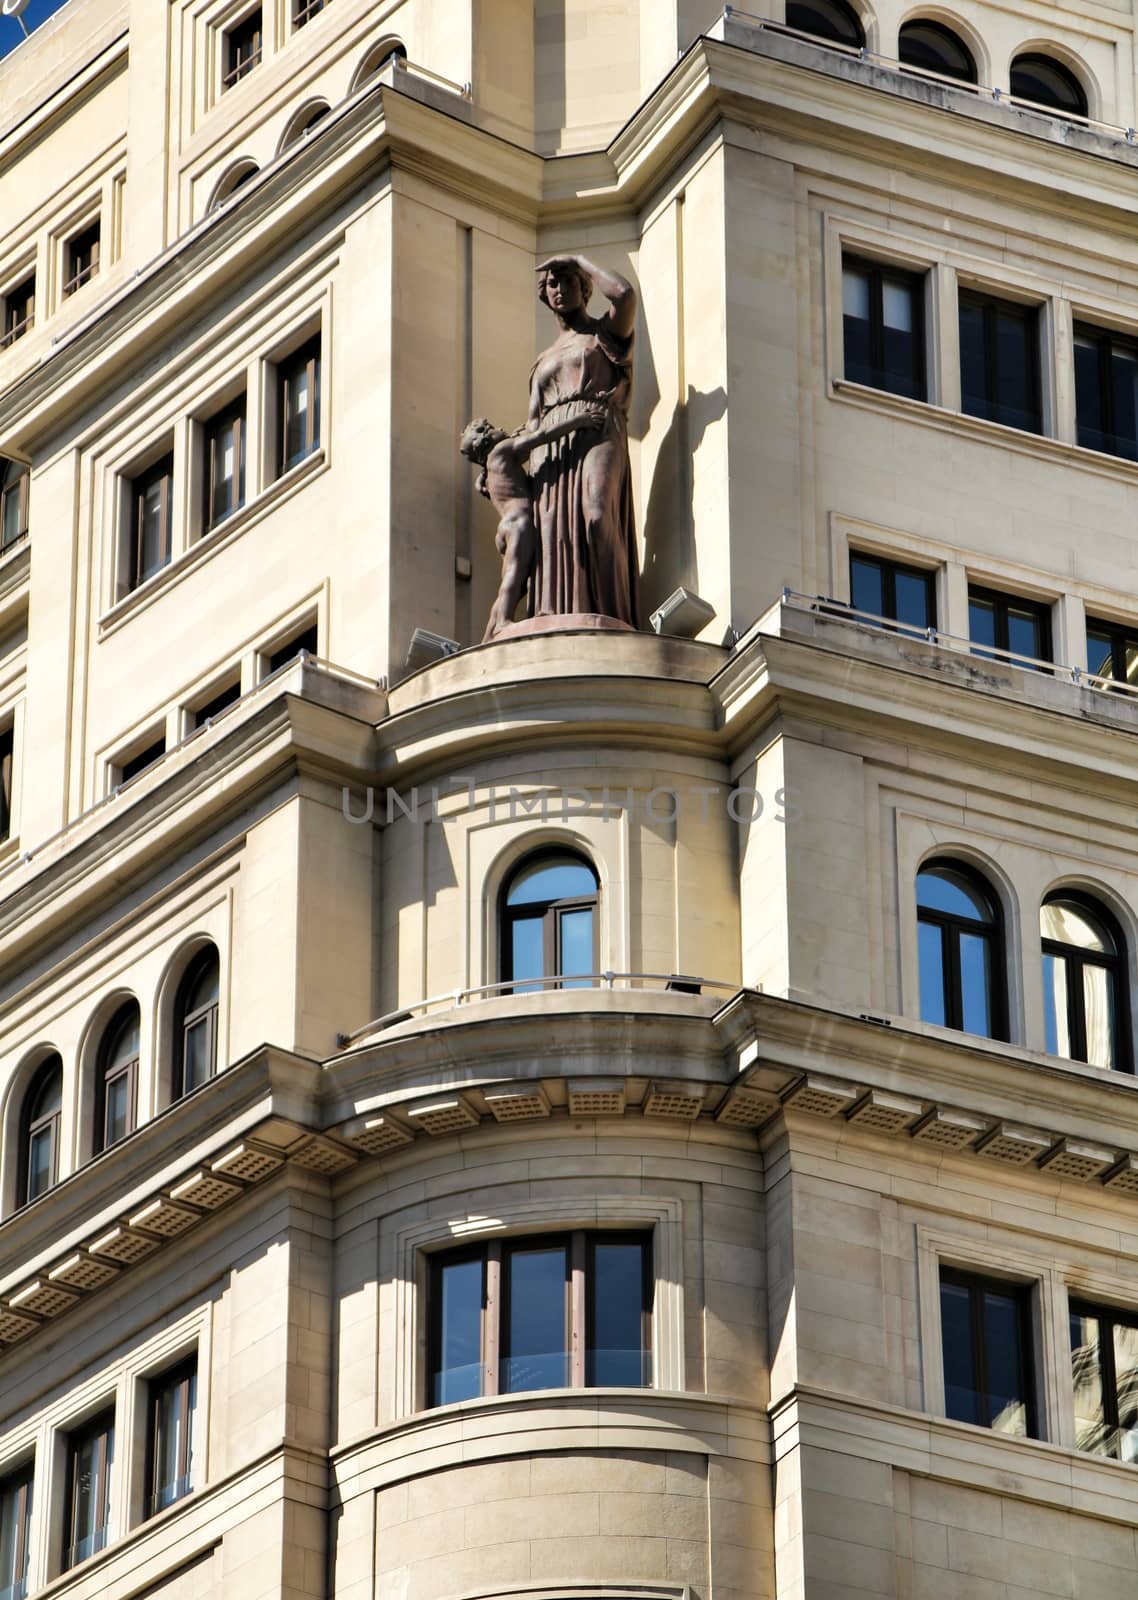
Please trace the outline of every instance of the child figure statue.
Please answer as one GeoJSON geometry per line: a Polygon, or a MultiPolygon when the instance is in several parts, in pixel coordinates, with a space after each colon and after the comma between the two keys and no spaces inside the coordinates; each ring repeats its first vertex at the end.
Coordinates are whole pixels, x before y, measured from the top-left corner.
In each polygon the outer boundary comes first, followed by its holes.
{"type": "Polygon", "coordinates": [[[534,566],[537,538],[533,514],[533,484],[524,464],[532,451],[579,429],[600,429],[606,421],[607,405],[598,402],[555,424],[522,428],[509,435],[483,418],[472,420],[462,434],[459,447],[464,457],[483,468],[476,488],[492,502],[500,518],[495,544],[503,560],[501,581],[482,642],[489,642],[512,619],[534,566]]]}

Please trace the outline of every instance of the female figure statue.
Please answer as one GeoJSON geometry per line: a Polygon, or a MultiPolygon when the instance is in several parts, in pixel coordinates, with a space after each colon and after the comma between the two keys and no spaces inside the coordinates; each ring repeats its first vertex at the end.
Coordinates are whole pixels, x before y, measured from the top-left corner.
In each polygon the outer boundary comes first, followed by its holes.
{"type": "Polygon", "coordinates": [[[592,613],[632,628],[638,627],[637,583],[638,570],[627,431],[636,294],[625,278],[578,255],[559,255],[546,260],[538,269],[538,295],[556,316],[560,331],[554,343],[538,357],[531,376],[530,410],[525,433],[555,429],[558,435],[534,447],[529,463],[537,541],[530,590],[530,617],[592,613]],[[595,283],[611,303],[606,313],[595,320],[586,309],[595,283]],[[581,417],[578,428],[562,434],[560,424],[581,417]],[[598,405],[604,405],[606,417],[599,428],[594,421],[598,405]]]}

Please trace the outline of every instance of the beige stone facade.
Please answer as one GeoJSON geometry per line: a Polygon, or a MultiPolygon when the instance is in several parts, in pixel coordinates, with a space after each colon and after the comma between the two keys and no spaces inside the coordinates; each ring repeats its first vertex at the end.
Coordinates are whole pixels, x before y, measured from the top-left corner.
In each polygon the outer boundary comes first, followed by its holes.
{"type": "Polygon", "coordinates": [[[1138,465],[1122,451],[1087,447],[1079,363],[1091,327],[1125,356],[1138,336],[1134,18],[1129,7],[971,1],[930,9],[972,52],[975,86],[901,70],[909,6],[859,8],[860,49],[703,0],[73,0],[0,63],[0,528],[0,1598],[272,1600],[1010,1600],[1138,1595],[1138,1487],[1125,1416],[1092,1448],[1069,1313],[1092,1306],[1126,1330],[1138,1315],[1138,1123],[1131,1019],[1138,1019],[1137,707],[1129,685],[1088,675],[1088,638],[1138,631],[1138,465]],[[521,423],[531,365],[553,326],[533,294],[536,262],[576,248],[630,276],[640,296],[631,449],[645,619],[682,585],[715,611],[698,635],[563,632],[477,645],[499,580],[493,517],[456,442],[470,416],[521,423]],[[939,861],[988,886],[1006,1014],[989,1036],[932,1021],[915,880],[939,861]],[[1117,936],[1113,1069],[1057,1048],[1039,908],[1052,896],[1100,907],[1117,936]],[[509,894],[530,861],[572,858],[594,874],[588,969],[570,986],[515,983],[509,894]],[[960,1280],[1018,1305],[1025,1429],[961,1421],[943,1285],[960,1280]],[[914,285],[923,399],[851,377],[842,272],[858,261],[914,285]],[[958,310],[972,295],[1027,310],[1038,362],[1037,429],[974,414],[958,310]],[[565,1252],[563,1381],[527,1380],[505,1345],[518,1241],[565,1252]],[[605,1241],[641,1250],[646,1280],[637,1383],[599,1382],[605,1241]],[[851,553],[926,574],[936,622],[889,628],[851,603],[851,553]],[[1015,596],[1050,633],[1049,666],[969,649],[977,592],[1015,596]],[[481,1262],[473,1393],[447,1398],[443,1266],[481,1262]],[[1008,94],[1025,53],[1069,71],[1088,115],[1058,116],[1008,94]],[[417,628],[460,648],[412,671],[407,654],[417,628]]]}

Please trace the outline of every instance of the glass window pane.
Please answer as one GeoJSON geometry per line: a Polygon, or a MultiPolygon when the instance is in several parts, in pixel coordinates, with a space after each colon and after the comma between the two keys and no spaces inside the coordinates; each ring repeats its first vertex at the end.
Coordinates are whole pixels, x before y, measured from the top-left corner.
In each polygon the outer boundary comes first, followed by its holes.
{"type": "MultiPolygon", "coordinates": [[[[594,971],[593,940],[593,912],[591,908],[561,913],[559,919],[559,974],[568,977],[582,976],[581,986],[587,986],[586,977],[594,971]]],[[[567,983],[565,987],[576,986],[567,983]]]]}
{"type": "Polygon", "coordinates": [[[1029,320],[1014,312],[998,309],[995,314],[998,412],[997,419],[1009,425],[1022,428],[1035,429],[1030,339],[1031,329],[1029,320]]]}
{"type": "Polygon", "coordinates": [[[1046,1047],[1047,1053],[1070,1058],[1071,1053],[1066,963],[1064,959],[1045,952],[1043,959],[1044,1000],[1046,1047]]]}
{"type": "Polygon", "coordinates": [[[884,327],[911,335],[914,326],[913,305],[914,294],[912,285],[884,279],[882,286],[883,307],[882,311],[884,327]]]}
{"type": "Polygon", "coordinates": [[[0,1487],[0,1600],[21,1600],[26,1591],[26,1581],[28,1570],[28,1540],[32,1494],[31,1473],[22,1473],[5,1481],[0,1487]]]}
{"type": "Polygon", "coordinates": [[[995,1289],[986,1289],[983,1293],[984,1342],[988,1381],[987,1416],[984,1420],[997,1432],[1024,1435],[1027,1431],[1027,1399],[1022,1357],[1021,1305],[1017,1296],[995,1289]]]}
{"type": "Polygon", "coordinates": [[[994,603],[988,600],[969,596],[969,636],[974,645],[996,647],[996,612],[994,603]]]}
{"type": "Polygon", "coordinates": [[[848,266],[843,269],[843,315],[868,322],[870,317],[870,286],[868,274],[848,266]]]}
{"type": "Polygon", "coordinates": [[[1132,685],[1138,682],[1138,644],[1128,639],[1125,642],[1125,681],[1132,685]]]}
{"type": "Polygon", "coordinates": [[[895,574],[896,619],[909,625],[926,629],[934,625],[931,602],[931,583],[927,577],[898,570],[895,574]]]}
{"type": "Polygon", "coordinates": [[[155,1435],[152,1445],[154,1453],[153,1497],[150,1512],[156,1514],[189,1492],[192,1487],[192,1435],[196,1390],[196,1373],[183,1370],[158,1384],[154,1402],[154,1419],[155,1435]]]}
{"type": "Polygon", "coordinates": [[[131,1131],[130,1120],[130,1074],[123,1073],[106,1083],[104,1144],[109,1145],[123,1138],[131,1131]]]}
{"type": "Polygon", "coordinates": [[[1138,1460],[1138,1329],[1121,1323],[1115,1323],[1113,1331],[1117,1403],[1119,1424],[1116,1454],[1124,1461],[1131,1462],[1138,1460]]]}
{"type": "Polygon", "coordinates": [[[1085,447],[1102,450],[1106,447],[1104,437],[1104,420],[1102,412],[1098,340],[1077,335],[1074,341],[1074,353],[1078,442],[1085,447]]]}
{"type": "Polygon", "coordinates": [[[1100,1349],[1100,1327],[1098,1318],[1072,1311],[1070,1317],[1071,1355],[1076,1437],[1077,1448],[1102,1455],[1113,1455],[1115,1451],[1113,1432],[1106,1423],[1104,1411],[1100,1349]]]}
{"type": "Polygon", "coordinates": [[[633,1387],[646,1386],[650,1380],[643,1348],[643,1246],[638,1242],[598,1243],[593,1250],[592,1307],[592,1343],[587,1352],[586,1381],[589,1385],[633,1387]]]}
{"type": "Polygon", "coordinates": [[[991,940],[985,936],[962,932],[959,936],[959,951],[961,990],[961,1025],[964,1031],[985,1036],[992,1035],[991,940]]]}
{"type": "Polygon", "coordinates": [[[1113,677],[1113,639],[1111,634],[1088,625],[1087,630],[1087,670],[1097,676],[1108,678],[1113,677]]]}
{"type": "Polygon", "coordinates": [[[54,1127],[39,1129],[29,1140],[28,1163],[28,1201],[33,1200],[50,1188],[53,1182],[53,1159],[54,1127]]]}
{"type": "Polygon", "coordinates": [[[183,1093],[187,1093],[204,1082],[211,1074],[213,1062],[213,1040],[216,1027],[216,1011],[210,1011],[184,1030],[183,1093]]]}
{"type": "Polygon", "coordinates": [[[1112,351],[1111,364],[1111,393],[1113,413],[1109,448],[1116,454],[1133,460],[1138,454],[1138,433],[1136,429],[1136,413],[1135,396],[1138,379],[1138,359],[1133,351],[1115,346],[1112,351]]]}
{"type": "Polygon", "coordinates": [[[942,1280],[940,1291],[946,1415],[952,1419],[973,1423],[981,1422],[979,1403],[972,1340],[970,1292],[966,1286],[942,1280]]]}
{"type": "Polygon", "coordinates": [[[18,537],[22,531],[20,509],[20,488],[17,480],[4,492],[2,500],[2,527],[0,527],[0,545],[6,546],[18,537]]]}
{"type": "Polygon", "coordinates": [[[505,1330],[500,1375],[500,1391],[507,1392],[562,1387],[568,1383],[568,1360],[566,1332],[566,1250],[564,1246],[511,1250],[502,1265],[508,1273],[508,1325],[505,1330]]]}
{"type": "Polygon", "coordinates": [[[1010,606],[1007,610],[1008,626],[1008,648],[1017,654],[1042,659],[1046,656],[1042,619],[1036,611],[1010,606]]]}
{"type": "Polygon", "coordinates": [[[162,478],[149,483],[143,491],[140,510],[139,553],[140,577],[145,578],[157,571],[162,564],[163,505],[162,478]]]}
{"type": "Polygon", "coordinates": [[[481,1394],[481,1323],[483,1299],[483,1260],[479,1258],[445,1264],[439,1269],[436,1314],[439,1319],[437,1341],[439,1370],[432,1374],[431,1404],[442,1405],[476,1397],[481,1394]]]}
{"type": "Polygon", "coordinates": [[[310,400],[308,367],[306,363],[290,375],[286,387],[287,418],[286,441],[286,464],[291,464],[300,459],[306,452],[308,444],[308,409],[310,400]]]}
{"type": "Polygon", "coordinates": [[[961,302],[959,309],[959,327],[962,397],[962,409],[968,415],[988,416],[984,325],[984,316],[982,306],[961,302]]]}
{"type": "Polygon", "coordinates": [[[848,267],[843,272],[843,322],[844,376],[851,381],[873,384],[875,380],[872,349],[871,310],[871,282],[868,273],[848,267]]]}
{"type": "Polygon", "coordinates": [[[922,1020],[944,1026],[947,1022],[943,970],[943,948],[944,932],[938,927],[928,923],[919,923],[920,1013],[922,1020]]]}
{"type": "Polygon", "coordinates": [[[1112,1069],[1116,1065],[1115,1028],[1114,975],[1108,968],[1091,962],[1082,963],[1083,998],[1086,1040],[1086,1060],[1089,1064],[1112,1069]]]}
{"type": "Polygon", "coordinates": [[[73,1484],[71,1544],[71,1563],[75,1564],[104,1548],[106,1542],[109,1498],[109,1481],[113,1450],[113,1427],[84,1436],[73,1445],[73,1484]]]}
{"type": "Polygon", "coordinates": [[[926,867],[917,875],[917,905],[983,923],[991,922],[991,912],[979,893],[962,875],[944,867],[926,867]]]}
{"type": "Polygon", "coordinates": [[[877,563],[853,556],[851,560],[851,604],[855,610],[863,611],[875,616],[885,616],[885,606],[882,567],[877,563]]]}
{"type": "Polygon", "coordinates": [[[516,919],[511,926],[512,977],[517,981],[545,978],[545,970],[543,917],[516,919]]]}
{"type": "Polygon", "coordinates": [[[506,904],[513,906],[592,896],[597,890],[597,878],[589,865],[572,858],[545,858],[521,873],[511,882],[506,904]]]}
{"type": "Polygon", "coordinates": [[[1049,900],[1041,907],[1041,933],[1043,937],[1077,948],[1097,952],[1113,953],[1115,946],[1104,926],[1083,907],[1071,901],[1049,900]]]}

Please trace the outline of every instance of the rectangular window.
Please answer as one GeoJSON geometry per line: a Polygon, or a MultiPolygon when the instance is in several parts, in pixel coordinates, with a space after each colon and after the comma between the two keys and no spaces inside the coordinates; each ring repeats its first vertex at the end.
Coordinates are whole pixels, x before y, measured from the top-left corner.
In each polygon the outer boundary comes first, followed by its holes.
{"type": "Polygon", "coordinates": [[[167,455],[132,482],[132,508],[129,559],[129,588],[137,587],[160,571],[170,561],[172,544],[173,482],[173,455],[167,455]]]}
{"type": "Polygon", "coordinates": [[[150,1426],[148,1441],[148,1490],[145,1513],[147,1517],[157,1514],[193,1490],[193,1434],[196,1399],[197,1362],[194,1355],[149,1384],[150,1426]]]}
{"type": "Polygon", "coordinates": [[[926,397],[923,327],[924,280],[921,275],[848,257],[843,259],[843,308],[844,374],[846,379],[923,401],[926,397]]]}
{"type": "Polygon", "coordinates": [[[959,326],[962,399],[964,413],[1035,433],[1042,432],[1038,309],[975,292],[959,291],[959,326]]]}
{"type": "Polygon", "coordinates": [[[122,763],[119,773],[119,784],[126,784],[163,758],[166,752],[166,737],[162,736],[122,763]]]}
{"type": "Polygon", "coordinates": [[[240,681],[235,680],[215,694],[206,702],[192,712],[192,724],[194,729],[198,729],[213,721],[241,697],[240,681]]]}
{"type": "Polygon", "coordinates": [[[29,1561],[29,1541],[33,1487],[33,1464],[29,1462],[26,1466],[0,1480],[0,1600],[26,1600],[29,1561]]]}
{"type": "Polygon", "coordinates": [[[1078,443],[1085,447],[1133,460],[1138,459],[1138,340],[1076,322],[1074,329],[1074,352],[1078,443]]]}
{"type": "Polygon", "coordinates": [[[850,560],[851,605],[856,610],[925,630],[936,628],[935,574],[928,569],[916,568],[881,558],[851,551],[850,560]]]}
{"type": "Polygon", "coordinates": [[[14,745],[14,728],[10,725],[4,729],[0,729],[0,842],[10,837],[13,789],[14,745]]]}
{"type": "Polygon", "coordinates": [[[70,238],[65,246],[63,297],[69,296],[98,273],[99,267],[101,220],[97,220],[70,238]]]}
{"type": "Polygon", "coordinates": [[[280,471],[287,471],[317,448],[320,442],[320,397],[321,351],[320,338],[318,334],[280,364],[278,369],[281,440],[280,471]]]}
{"type": "Polygon", "coordinates": [[[940,1274],[941,1323],[946,1416],[1012,1435],[1036,1437],[1030,1340],[1030,1294],[1024,1286],[942,1266],[940,1274]]]}
{"type": "Polygon", "coordinates": [[[5,293],[3,300],[3,321],[0,330],[0,349],[9,346],[31,329],[34,323],[35,301],[35,274],[33,273],[5,293]]]}
{"type": "Polygon", "coordinates": [[[1086,620],[1087,654],[1087,671],[1093,675],[1138,687],[1138,627],[1094,618],[1088,616],[1086,620]]]}
{"type": "Polygon", "coordinates": [[[1077,1448],[1127,1462],[1138,1462],[1138,1315],[1072,1301],[1070,1307],[1070,1331],[1077,1448]]]}
{"type": "Polygon", "coordinates": [[[312,623],[281,646],[267,658],[268,675],[276,672],[298,657],[303,651],[314,657],[318,656],[318,628],[316,623],[312,623]]]}
{"type": "Polygon", "coordinates": [[[245,500],[245,401],[243,397],[207,423],[205,427],[205,482],[203,526],[207,532],[243,505],[245,500]]]}
{"type": "Polygon", "coordinates": [[[26,464],[7,458],[0,458],[0,552],[7,550],[25,537],[28,531],[28,509],[30,473],[26,464]]]}
{"type": "Polygon", "coordinates": [[[1052,661],[1050,605],[1001,592],[969,585],[969,626],[974,655],[994,657],[995,651],[1007,651],[1037,661],[1052,661]]]}
{"type": "Polygon", "coordinates": [[[114,1412],[110,1410],[100,1415],[85,1427],[71,1435],[68,1442],[67,1507],[64,1543],[63,1570],[67,1570],[102,1550],[106,1546],[109,1529],[110,1481],[114,1451],[114,1412]]]}
{"type": "Polygon", "coordinates": [[[649,1235],[575,1231],[570,1234],[494,1242],[432,1258],[428,1405],[440,1405],[484,1395],[586,1385],[651,1386],[651,1240],[649,1235]]]}
{"type": "Polygon", "coordinates": [[[322,11],[330,0],[293,0],[293,28],[301,28],[312,18],[322,11]]]}
{"type": "Polygon", "coordinates": [[[260,62],[262,53],[262,12],[259,6],[247,15],[240,23],[224,34],[224,61],[222,83],[223,90],[229,89],[250,72],[260,62]]]}

